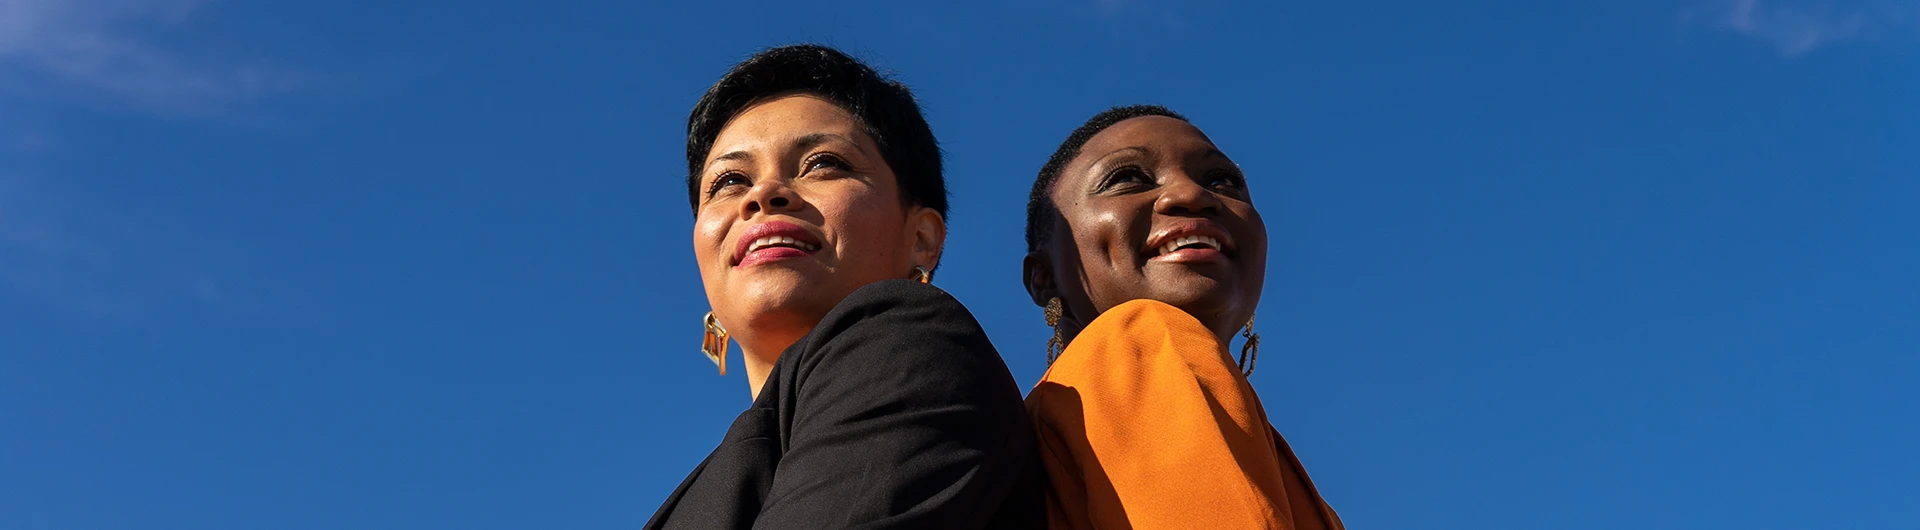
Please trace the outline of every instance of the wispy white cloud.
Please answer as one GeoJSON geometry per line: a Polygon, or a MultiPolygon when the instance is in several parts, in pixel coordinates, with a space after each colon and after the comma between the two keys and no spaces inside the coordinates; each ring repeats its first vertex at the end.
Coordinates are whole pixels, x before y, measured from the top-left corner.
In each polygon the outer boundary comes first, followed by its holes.
{"type": "Polygon", "coordinates": [[[171,117],[231,119],[268,98],[311,88],[314,77],[289,70],[201,58],[153,37],[189,32],[193,19],[207,9],[209,0],[0,0],[0,295],[11,294],[89,316],[127,316],[195,304],[231,309],[238,306],[226,253],[175,221],[178,217],[98,200],[70,180],[38,176],[56,169],[36,166],[36,153],[69,149],[83,140],[56,137],[64,105],[44,105],[48,101],[94,104],[171,117]]]}
{"type": "Polygon", "coordinates": [[[1901,24],[1898,6],[1887,2],[1862,2],[1808,1],[1719,0],[1684,14],[1686,18],[1762,41],[1774,47],[1784,57],[1798,57],[1830,44],[1862,38],[1878,27],[1901,24]]]}
{"type": "Polygon", "coordinates": [[[295,89],[312,77],[277,68],[196,61],[139,37],[146,31],[180,29],[208,2],[204,0],[0,0],[0,65],[15,76],[32,76],[37,83],[91,92],[168,114],[202,114],[216,112],[229,105],[295,89]]]}

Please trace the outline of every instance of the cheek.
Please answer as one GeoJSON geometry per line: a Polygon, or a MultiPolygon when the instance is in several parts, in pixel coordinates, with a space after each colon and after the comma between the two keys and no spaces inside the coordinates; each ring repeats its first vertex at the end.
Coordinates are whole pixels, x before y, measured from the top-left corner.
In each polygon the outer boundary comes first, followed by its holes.
{"type": "Polygon", "coordinates": [[[866,188],[857,188],[846,193],[832,194],[813,204],[822,213],[826,226],[834,232],[836,245],[844,249],[858,249],[860,254],[839,256],[843,260],[886,256],[896,252],[904,214],[896,201],[866,188]]]}
{"type": "Polygon", "coordinates": [[[1259,265],[1264,266],[1268,252],[1269,239],[1267,230],[1263,220],[1258,211],[1249,206],[1242,217],[1246,222],[1246,233],[1240,240],[1254,244],[1243,244],[1242,247],[1252,250],[1250,257],[1259,265]]]}
{"type": "Polygon", "coordinates": [[[1086,261],[1093,263],[1112,263],[1116,269],[1133,268],[1133,243],[1130,236],[1131,228],[1128,216],[1110,210],[1091,213],[1083,218],[1087,220],[1077,231],[1076,239],[1080,244],[1082,254],[1086,261]]]}
{"type": "Polygon", "coordinates": [[[693,235],[693,248],[696,259],[703,271],[708,270],[709,266],[727,259],[724,242],[732,219],[716,215],[702,215],[696,219],[693,235]]]}

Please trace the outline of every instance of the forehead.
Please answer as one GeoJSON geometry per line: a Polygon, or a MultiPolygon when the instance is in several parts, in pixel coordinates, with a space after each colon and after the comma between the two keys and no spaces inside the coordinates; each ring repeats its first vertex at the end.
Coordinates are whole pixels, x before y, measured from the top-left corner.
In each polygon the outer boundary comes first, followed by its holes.
{"type": "Polygon", "coordinates": [[[1078,159],[1088,161],[1097,159],[1114,151],[1131,147],[1144,148],[1162,156],[1196,150],[1201,151],[1214,148],[1212,142],[1197,128],[1185,121],[1165,116],[1142,116],[1121,121],[1091,137],[1082,148],[1078,159]]]}
{"type": "Polygon", "coordinates": [[[816,96],[805,94],[794,94],[772,98],[751,105],[735,115],[719,132],[708,155],[710,160],[715,155],[732,151],[774,149],[787,145],[793,140],[804,136],[821,133],[838,134],[862,143],[872,143],[856,117],[837,105],[816,96]]]}
{"type": "Polygon", "coordinates": [[[1123,150],[1137,154],[1140,149],[1162,161],[1182,160],[1192,155],[1216,149],[1213,143],[1197,128],[1185,121],[1165,116],[1142,116],[1121,121],[1094,135],[1083,145],[1078,154],[1060,172],[1053,193],[1058,193],[1067,188],[1059,183],[1077,183],[1093,176],[1090,171],[1098,161],[1123,150]]]}

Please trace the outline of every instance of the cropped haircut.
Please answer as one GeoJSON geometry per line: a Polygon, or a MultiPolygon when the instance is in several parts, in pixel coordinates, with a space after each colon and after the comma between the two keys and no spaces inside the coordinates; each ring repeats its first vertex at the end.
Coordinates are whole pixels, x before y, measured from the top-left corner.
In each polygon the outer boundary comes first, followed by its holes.
{"type": "Polygon", "coordinates": [[[691,206],[697,214],[700,201],[703,165],[723,127],[745,109],[769,98],[802,93],[823,99],[852,114],[877,146],[883,160],[895,174],[904,205],[929,207],[945,218],[948,212],[948,196],[943,177],[941,154],[938,143],[908,87],[885,76],[860,61],[836,49],[814,43],[776,47],[759,52],[731,68],[697,101],[688,118],[687,135],[688,187],[691,206]]]}
{"type": "Polygon", "coordinates": [[[1080,154],[1081,149],[1093,136],[1118,123],[1133,118],[1151,116],[1164,116],[1188,122],[1187,118],[1165,107],[1157,105],[1131,105],[1112,108],[1095,115],[1072,132],[1041,168],[1031,190],[1027,207],[1025,234],[1028,252],[1035,252],[1048,243],[1051,236],[1052,217],[1058,212],[1051,198],[1051,191],[1065,165],[1080,154]]]}

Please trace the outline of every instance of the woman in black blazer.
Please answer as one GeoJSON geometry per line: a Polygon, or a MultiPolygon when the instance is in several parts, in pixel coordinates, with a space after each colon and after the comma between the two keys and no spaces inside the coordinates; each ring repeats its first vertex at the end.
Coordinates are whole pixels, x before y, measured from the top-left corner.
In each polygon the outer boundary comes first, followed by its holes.
{"type": "Polygon", "coordinates": [[[688,191],[695,214],[694,249],[712,312],[706,316],[704,352],[725,372],[728,338],[739,341],[754,402],[731,425],[722,443],[666,500],[646,528],[999,528],[1040,526],[1044,518],[1034,439],[1017,385],[969,311],[945,292],[928,284],[945,242],[946,195],[937,144],[908,89],[834,48],[801,45],[769,49],[734,67],[696,103],[688,122],[688,191]]]}

